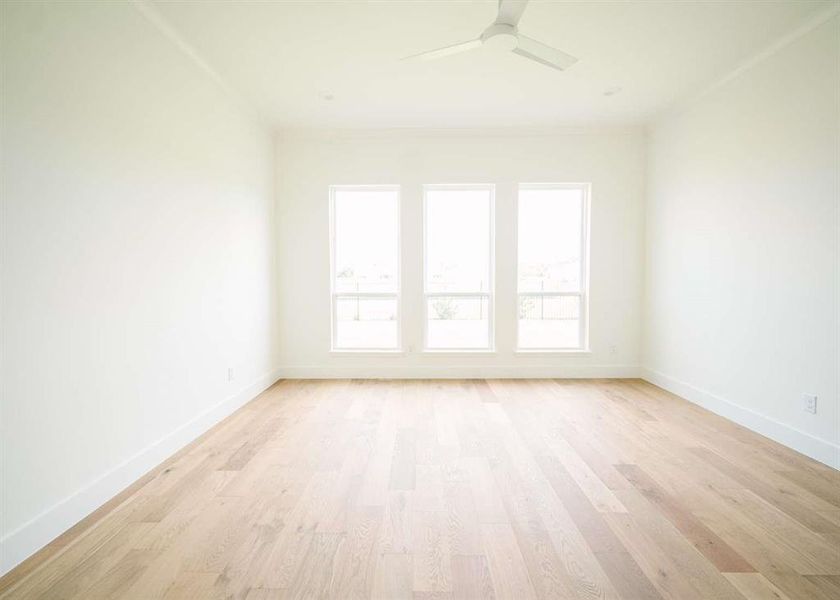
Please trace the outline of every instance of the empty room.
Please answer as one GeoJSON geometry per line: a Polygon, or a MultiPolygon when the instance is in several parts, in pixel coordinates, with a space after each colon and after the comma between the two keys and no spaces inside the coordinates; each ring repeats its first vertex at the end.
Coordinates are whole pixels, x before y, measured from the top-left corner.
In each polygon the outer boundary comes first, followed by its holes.
{"type": "Polygon", "coordinates": [[[289,599],[468,600],[837,600],[840,596],[840,0],[0,0],[0,600],[264,600],[289,599]]]}

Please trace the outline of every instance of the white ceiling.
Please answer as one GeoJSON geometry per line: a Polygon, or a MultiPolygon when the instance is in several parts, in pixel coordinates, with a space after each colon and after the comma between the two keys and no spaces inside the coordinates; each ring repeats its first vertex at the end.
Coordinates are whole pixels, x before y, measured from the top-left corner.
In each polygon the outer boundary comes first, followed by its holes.
{"type": "Polygon", "coordinates": [[[508,52],[499,54],[485,49],[431,62],[403,62],[400,57],[477,37],[496,16],[496,1],[396,0],[375,2],[310,0],[306,1],[232,2],[154,1],[160,12],[222,77],[260,110],[277,127],[491,127],[634,123],[644,121],[681,98],[696,93],[736,65],[831,5],[823,1],[666,1],[576,2],[531,0],[519,25],[521,32],[577,56],[581,61],[565,72],[555,71],[508,52]],[[609,98],[602,93],[615,85],[623,90],[609,98]],[[332,101],[321,98],[324,91],[334,95],[332,101]]]}

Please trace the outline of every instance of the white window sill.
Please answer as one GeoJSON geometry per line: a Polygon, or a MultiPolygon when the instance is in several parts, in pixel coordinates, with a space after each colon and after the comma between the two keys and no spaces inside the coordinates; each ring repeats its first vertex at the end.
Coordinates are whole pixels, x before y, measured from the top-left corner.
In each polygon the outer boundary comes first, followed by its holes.
{"type": "Polygon", "coordinates": [[[439,354],[444,355],[449,354],[468,355],[472,354],[479,355],[492,355],[497,353],[495,349],[489,349],[485,350],[479,349],[423,349],[422,354],[435,355],[439,354]]]}
{"type": "Polygon", "coordinates": [[[515,349],[513,354],[520,355],[549,354],[574,355],[591,355],[592,351],[588,349],[515,349]]]}
{"type": "Polygon", "coordinates": [[[330,355],[344,356],[353,355],[375,355],[379,356],[383,355],[390,356],[400,356],[405,355],[405,351],[401,349],[395,349],[391,350],[387,349],[333,349],[329,351],[330,355]]]}

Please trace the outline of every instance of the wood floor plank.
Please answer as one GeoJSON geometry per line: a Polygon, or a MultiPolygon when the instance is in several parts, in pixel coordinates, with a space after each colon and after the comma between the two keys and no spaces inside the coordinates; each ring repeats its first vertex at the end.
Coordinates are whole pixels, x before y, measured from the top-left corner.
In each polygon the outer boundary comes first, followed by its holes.
{"type": "Polygon", "coordinates": [[[484,555],[453,555],[451,559],[452,573],[452,597],[461,600],[496,600],[488,564],[484,555]]]}
{"type": "Polygon", "coordinates": [[[832,595],[836,598],[840,598],[840,576],[836,575],[806,575],[805,578],[812,584],[824,592],[832,595]]]}
{"type": "Polygon", "coordinates": [[[704,448],[696,448],[691,450],[724,473],[739,481],[743,486],[760,496],[806,526],[817,532],[828,533],[840,536],[840,528],[820,515],[816,511],[809,507],[799,498],[764,482],[753,474],[729,461],[711,450],[704,448]]]}
{"type": "Polygon", "coordinates": [[[517,471],[513,467],[512,463],[509,459],[506,464],[500,465],[494,469],[511,525],[535,591],[537,598],[575,598],[575,581],[566,571],[563,562],[558,554],[548,528],[540,516],[534,496],[529,493],[517,471]]]}
{"type": "Polygon", "coordinates": [[[649,476],[638,465],[620,465],[616,468],[652,503],[656,506],[669,521],[721,572],[755,572],[755,568],[718,536],[681,505],[678,500],[668,494],[649,476]]]}
{"type": "MultiPolygon", "coordinates": [[[[740,599],[740,595],[732,585],[705,556],[698,552],[694,545],[636,490],[619,491],[620,498],[629,511],[628,519],[617,520],[624,516],[620,513],[609,513],[604,516],[619,534],[625,545],[635,549],[634,556],[638,556],[642,547],[647,549],[645,558],[657,558],[656,562],[648,562],[647,576],[655,583],[664,584],[666,580],[688,586],[693,592],[681,591],[681,595],[715,598],[725,598],[740,599]],[[654,550],[653,546],[657,547],[661,553],[654,550]]],[[[673,596],[674,590],[663,585],[660,589],[673,596]]]]}
{"type": "Polygon", "coordinates": [[[262,570],[254,576],[253,582],[256,587],[263,587],[281,589],[286,589],[291,585],[293,580],[309,551],[315,535],[312,531],[299,531],[293,528],[284,528],[269,552],[269,556],[262,570]]]}
{"type": "Polygon", "coordinates": [[[566,440],[549,437],[553,441],[548,444],[551,451],[560,461],[579,487],[586,495],[594,507],[600,512],[626,512],[626,509],[607,486],[576,452],[566,440]]]}
{"type": "Polygon", "coordinates": [[[408,428],[400,428],[397,433],[390,473],[389,489],[394,490],[415,490],[416,468],[415,441],[416,437],[416,433],[414,429],[408,428]]]}
{"type": "Polygon", "coordinates": [[[287,596],[287,591],[285,590],[264,588],[250,588],[244,596],[244,600],[284,600],[287,596]]]}
{"type": "Polygon", "coordinates": [[[17,586],[33,572],[53,559],[55,555],[60,554],[65,547],[61,545],[56,545],[51,543],[43,548],[38,552],[27,559],[10,572],[0,578],[0,598],[5,597],[6,592],[17,586]]]}
{"type": "Polygon", "coordinates": [[[490,523],[481,526],[482,542],[484,553],[486,554],[496,600],[533,600],[537,597],[534,587],[529,577],[525,561],[517,542],[515,534],[508,523],[490,523]]]}
{"type": "Polygon", "coordinates": [[[312,542],[298,569],[296,574],[289,587],[289,598],[298,599],[319,598],[328,597],[329,588],[335,574],[336,558],[339,548],[345,540],[345,534],[331,533],[318,533],[313,536],[312,542]]]}
{"type": "Polygon", "coordinates": [[[451,600],[624,599],[835,600],[840,592],[840,473],[640,380],[305,380],[279,382],[0,580],[0,599],[261,600],[294,598],[451,600]]]}
{"type": "Polygon", "coordinates": [[[127,524],[116,535],[112,537],[96,552],[80,563],[75,568],[53,583],[51,587],[44,592],[44,597],[84,597],[88,595],[89,589],[102,580],[113,576],[113,571],[125,563],[136,560],[136,555],[132,551],[132,543],[151,528],[154,524],[141,522],[127,524]]]}
{"type": "Polygon", "coordinates": [[[476,555],[481,553],[480,525],[471,490],[468,483],[459,481],[446,484],[443,496],[443,502],[445,517],[445,528],[449,552],[454,555],[476,555]]]}
{"type": "Polygon", "coordinates": [[[411,600],[413,596],[413,559],[411,554],[384,554],[379,556],[375,571],[375,581],[372,596],[373,600],[411,600]]]}
{"type": "Polygon", "coordinates": [[[816,496],[840,509],[840,472],[836,472],[832,474],[819,475],[805,470],[785,470],[778,473],[816,496]]]}
{"type": "Polygon", "coordinates": [[[119,535],[127,524],[139,522],[147,499],[139,498],[132,501],[126,501],[83,534],[58,552],[52,553],[51,558],[43,562],[39,568],[32,570],[4,592],[2,598],[39,598],[58,581],[71,575],[80,565],[87,564],[93,556],[108,556],[101,553],[101,549],[111,544],[113,539],[119,535]]]}
{"type": "Polygon", "coordinates": [[[414,558],[413,565],[414,573],[412,589],[415,592],[449,592],[451,588],[451,555],[448,542],[446,528],[446,514],[441,511],[413,511],[414,558]]]}
{"type": "Polygon", "coordinates": [[[540,462],[541,466],[563,504],[568,510],[586,542],[619,595],[626,598],[652,599],[661,597],[629,552],[558,460],[551,457],[541,457],[540,462]]]}
{"type": "Polygon", "coordinates": [[[383,520],[384,508],[379,506],[353,508],[348,518],[348,530],[336,556],[334,574],[330,582],[330,596],[334,598],[370,598],[373,590],[375,562],[371,558],[377,541],[379,529],[383,520]]]}
{"type": "Polygon", "coordinates": [[[160,551],[152,550],[142,550],[132,549],[115,564],[90,587],[82,594],[90,600],[121,599],[126,592],[142,574],[145,570],[160,553],[160,551]]]}
{"type": "Polygon", "coordinates": [[[412,503],[414,492],[394,491],[389,493],[381,530],[380,552],[394,554],[411,554],[414,548],[413,539],[413,507],[412,503]]]}
{"type": "Polygon", "coordinates": [[[765,574],[772,583],[793,599],[822,600],[836,600],[838,596],[829,589],[826,589],[821,585],[819,580],[814,581],[810,578],[813,576],[803,576],[798,574],[786,572],[772,572],[765,574]]]}
{"type": "Polygon", "coordinates": [[[727,578],[741,593],[748,600],[790,600],[792,599],[760,573],[750,573],[742,572],[740,573],[724,573],[727,578]]]}
{"type": "Polygon", "coordinates": [[[809,570],[803,570],[803,574],[821,574],[836,575],[840,574],[840,547],[818,534],[812,531],[788,515],[749,490],[727,489],[729,490],[712,490],[721,500],[731,507],[735,507],[739,513],[745,515],[745,519],[757,525],[765,540],[776,544],[791,554],[795,553],[810,565],[809,570]]]}
{"type": "Polygon", "coordinates": [[[818,570],[811,560],[797,552],[790,551],[786,543],[779,536],[756,523],[738,511],[723,505],[718,501],[713,499],[706,508],[694,510],[694,514],[752,564],[764,576],[775,582],[772,576],[779,573],[801,577],[800,573],[812,573],[818,570]]]}
{"type": "Polygon", "coordinates": [[[221,600],[225,597],[224,589],[220,586],[218,574],[206,572],[182,571],[177,577],[172,585],[163,596],[163,600],[191,600],[200,598],[210,600],[221,600]]]}
{"type": "Polygon", "coordinates": [[[643,526],[636,523],[630,513],[611,513],[604,516],[611,528],[619,537],[637,562],[647,578],[655,587],[659,595],[664,598],[674,600],[700,597],[700,593],[682,573],[681,567],[668,552],[663,550],[654,540],[645,534],[643,526]]]}
{"type": "Polygon", "coordinates": [[[473,495],[473,500],[477,518],[480,523],[508,523],[508,517],[487,460],[484,456],[464,459],[463,463],[473,495]]]}

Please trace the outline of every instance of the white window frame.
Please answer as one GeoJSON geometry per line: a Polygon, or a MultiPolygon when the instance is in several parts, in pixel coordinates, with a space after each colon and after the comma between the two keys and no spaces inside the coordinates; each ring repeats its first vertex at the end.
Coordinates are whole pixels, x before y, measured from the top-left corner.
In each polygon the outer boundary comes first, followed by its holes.
{"type": "Polygon", "coordinates": [[[401,280],[402,245],[401,236],[401,189],[399,185],[330,185],[329,190],[329,218],[330,252],[331,336],[330,353],[402,353],[402,308],[401,295],[402,291],[401,280]],[[397,213],[397,253],[396,292],[338,292],[335,288],[336,249],[335,238],[335,194],[341,191],[396,191],[397,213]],[[346,347],[337,347],[336,343],[337,329],[337,301],[343,298],[394,298],[396,302],[397,339],[395,347],[362,347],[358,348],[346,347]]]}
{"type": "Polygon", "coordinates": [[[516,278],[515,282],[516,298],[515,304],[516,332],[516,353],[527,353],[553,352],[562,353],[589,352],[589,252],[591,183],[520,183],[517,188],[515,207],[516,223],[515,228],[516,246],[516,278]],[[559,189],[581,190],[582,194],[581,241],[581,259],[580,292],[521,292],[519,288],[520,279],[519,274],[520,263],[519,258],[519,219],[520,191],[525,190],[556,190],[559,189]],[[579,335],[580,345],[575,347],[521,347],[519,320],[520,301],[522,297],[579,297],[579,335]]]}
{"type": "Polygon", "coordinates": [[[495,184],[424,184],[423,189],[423,230],[422,234],[423,246],[422,250],[423,254],[423,353],[495,353],[495,309],[494,305],[495,289],[495,184]],[[464,190],[472,191],[485,190],[489,192],[489,241],[488,292],[430,292],[427,288],[428,276],[427,251],[428,245],[427,202],[427,191],[447,190],[451,191],[464,190]],[[428,313],[429,299],[437,297],[486,298],[488,309],[488,346],[484,348],[471,347],[459,348],[430,348],[428,342],[428,313]]]}

